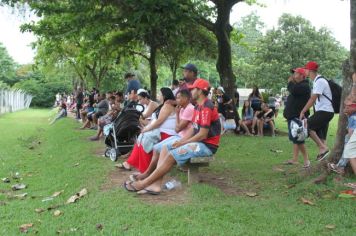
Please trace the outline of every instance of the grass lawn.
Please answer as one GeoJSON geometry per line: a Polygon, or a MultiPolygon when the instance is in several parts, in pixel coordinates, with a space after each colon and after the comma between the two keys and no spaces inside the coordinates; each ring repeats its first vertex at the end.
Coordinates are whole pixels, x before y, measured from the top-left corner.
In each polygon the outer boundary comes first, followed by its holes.
{"type": "MultiPolygon", "coordinates": [[[[128,193],[117,183],[103,189],[111,175],[118,176],[124,173],[117,171],[112,162],[95,154],[96,150],[103,146],[101,143],[92,143],[86,140],[94,132],[75,130],[80,124],[69,118],[60,120],[53,126],[48,125],[48,119],[54,113],[47,110],[32,110],[34,109],[0,116],[0,178],[9,177],[12,183],[0,183],[0,235],[21,235],[19,228],[22,224],[33,223],[33,227],[28,230],[28,234],[47,235],[63,234],[68,235],[259,235],[356,235],[356,200],[337,197],[339,192],[346,189],[341,183],[356,180],[350,178],[339,181],[335,180],[336,175],[330,175],[327,184],[317,185],[310,183],[315,175],[303,177],[301,167],[282,166],[282,162],[291,157],[291,145],[285,136],[259,138],[228,135],[223,137],[215,160],[208,168],[203,170],[202,177],[207,176],[210,180],[187,188],[185,174],[173,170],[172,174],[182,181],[184,191],[169,192],[170,198],[165,202],[162,198],[166,193],[161,194],[161,201],[155,201],[154,197],[139,197],[132,193],[128,193]],[[83,188],[87,188],[88,194],[73,204],[64,205],[67,199],[83,188]],[[11,186],[18,182],[28,185],[27,190],[11,191],[11,186]],[[62,189],[63,193],[49,201],[41,201],[62,189]],[[24,199],[14,198],[14,194],[29,193],[24,199]],[[303,204],[301,197],[312,201],[314,205],[303,204]],[[16,180],[10,177],[19,172],[21,179],[16,180]],[[54,210],[61,211],[62,215],[54,217],[54,210]],[[259,196],[251,197],[245,193],[257,193],[259,196]],[[35,212],[39,208],[46,209],[42,213],[35,212]],[[58,207],[48,211],[49,207],[58,207]],[[277,149],[283,152],[272,152],[277,149]],[[179,198],[180,193],[185,196],[179,198]],[[103,227],[96,227],[99,223],[103,227]]],[[[329,133],[330,148],[336,131],[336,120],[333,120],[329,133]]],[[[312,141],[308,140],[307,144],[311,157],[316,156],[316,149],[312,141]]],[[[286,123],[280,117],[277,121],[277,127],[281,130],[286,130],[286,123]]],[[[312,166],[316,164],[313,157],[312,166]]]]}

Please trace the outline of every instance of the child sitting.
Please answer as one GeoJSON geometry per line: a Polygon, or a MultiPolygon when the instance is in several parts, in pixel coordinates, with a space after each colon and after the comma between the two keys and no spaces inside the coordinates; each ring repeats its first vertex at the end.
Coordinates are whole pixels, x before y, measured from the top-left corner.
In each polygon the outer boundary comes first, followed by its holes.
{"type": "Polygon", "coordinates": [[[274,112],[267,104],[263,102],[261,105],[261,111],[258,111],[256,115],[258,132],[258,136],[263,136],[263,132],[264,128],[268,128],[268,126],[271,130],[272,136],[273,138],[275,136],[274,123],[274,112]]]}

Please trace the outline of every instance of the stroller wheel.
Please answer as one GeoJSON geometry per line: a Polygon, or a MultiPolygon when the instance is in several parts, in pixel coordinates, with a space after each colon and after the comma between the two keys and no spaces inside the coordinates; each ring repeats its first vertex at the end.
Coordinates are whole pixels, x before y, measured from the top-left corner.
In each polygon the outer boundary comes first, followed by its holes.
{"type": "Polygon", "coordinates": [[[115,148],[111,148],[109,152],[109,156],[110,160],[114,162],[117,161],[119,154],[115,148]]]}
{"type": "Polygon", "coordinates": [[[108,158],[110,157],[110,152],[111,148],[107,148],[105,151],[104,156],[108,158]]]}

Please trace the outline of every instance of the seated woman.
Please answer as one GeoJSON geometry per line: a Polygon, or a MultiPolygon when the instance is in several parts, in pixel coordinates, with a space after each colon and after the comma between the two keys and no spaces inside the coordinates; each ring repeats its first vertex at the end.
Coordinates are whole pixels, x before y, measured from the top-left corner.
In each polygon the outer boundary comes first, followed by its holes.
{"type": "Polygon", "coordinates": [[[55,118],[50,124],[51,125],[55,123],[58,119],[63,118],[67,116],[67,106],[65,101],[63,100],[60,102],[59,109],[58,113],[55,118]]]}
{"type": "Polygon", "coordinates": [[[125,170],[129,170],[133,167],[140,171],[141,173],[145,172],[149,165],[151,161],[153,153],[153,145],[159,142],[164,140],[169,137],[177,134],[175,130],[176,115],[175,114],[175,107],[167,100],[175,100],[172,90],[168,88],[161,88],[157,99],[161,102],[161,105],[156,108],[152,115],[152,119],[151,123],[144,127],[141,132],[133,149],[127,161],[122,163],[118,165],[118,167],[125,170]],[[156,133],[159,137],[157,138],[156,133]]]}
{"type": "Polygon", "coordinates": [[[245,132],[245,134],[250,136],[252,135],[249,130],[249,127],[251,127],[253,122],[253,110],[250,105],[250,101],[249,100],[245,100],[244,103],[242,110],[242,118],[243,119],[239,120],[239,124],[245,132]]]}
{"type": "Polygon", "coordinates": [[[141,117],[140,122],[142,126],[146,126],[150,121],[152,114],[157,108],[159,105],[158,103],[152,100],[151,100],[150,96],[147,91],[140,91],[142,92],[138,93],[138,102],[145,107],[145,111],[143,112],[141,117]]]}
{"type": "Polygon", "coordinates": [[[273,138],[275,136],[274,121],[274,113],[272,109],[265,103],[262,103],[261,106],[261,113],[260,111],[257,115],[257,122],[258,132],[258,136],[263,136],[263,132],[264,128],[268,128],[268,126],[271,130],[272,136],[273,138]]]}

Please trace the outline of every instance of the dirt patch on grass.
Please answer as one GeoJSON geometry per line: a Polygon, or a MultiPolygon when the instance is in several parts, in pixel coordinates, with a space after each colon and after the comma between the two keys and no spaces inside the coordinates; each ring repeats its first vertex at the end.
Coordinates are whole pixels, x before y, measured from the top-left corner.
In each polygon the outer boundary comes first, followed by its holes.
{"type": "MultiPolygon", "coordinates": [[[[180,204],[187,203],[189,200],[186,183],[181,188],[169,191],[163,190],[160,195],[151,195],[147,194],[143,195],[136,195],[136,197],[140,199],[144,202],[150,204],[180,204]]],[[[123,188],[123,183],[129,179],[130,174],[134,173],[134,171],[127,171],[116,169],[109,173],[107,180],[100,188],[102,191],[106,191],[117,188],[123,188]]],[[[164,182],[171,180],[172,178],[171,176],[167,176],[164,178],[164,182]]]]}
{"type": "Polygon", "coordinates": [[[241,188],[237,186],[234,182],[229,176],[231,176],[231,173],[225,172],[224,174],[216,175],[218,174],[207,172],[210,170],[204,170],[199,173],[199,182],[213,186],[219,189],[227,195],[230,196],[234,196],[243,195],[245,191],[241,188]]]}

